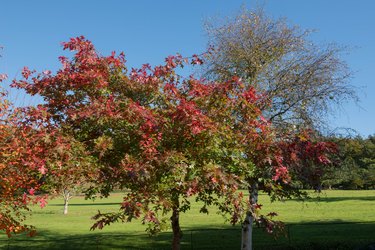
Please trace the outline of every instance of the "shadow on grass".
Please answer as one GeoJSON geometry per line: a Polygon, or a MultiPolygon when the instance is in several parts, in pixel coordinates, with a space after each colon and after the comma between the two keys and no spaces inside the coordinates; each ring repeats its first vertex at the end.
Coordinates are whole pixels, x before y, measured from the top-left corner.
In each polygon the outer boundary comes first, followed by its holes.
{"type": "Polygon", "coordinates": [[[346,197],[325,197],[323,194],[322,196],[316,197],[309,199],[312,201],[329,202],[347,201],[375,201],[375,195],[373,196],[364,196],[346,197]]]}
{"type": "MultiPolygon", "coordinates": [[[[375,243],[375,224],[365,223],[352,223],[340,221],[323,223],[310,223],[292,224],[286,225],[286,233],[289,237],[280,237],[276,239],[272,236],[267,234],[261,229],[255,227],[254,234],[254,249],[277,249],[281,250],[286,249],[295,250],[300,249],[313,250],[344,249],[356,249],[360,250],[371,249],[370,246],[375,243]]],[[[131,250],[136,249],[170,249],[170,243],[173,235],[170,232],[162,233],[156,236],[149,236],[145,233],[129,233],[119,234],[91,233],[79,235],[64,235],[51,231],[41,231],[39,236],[30,239],[20,235],[9,240],[4,238],[0,239],[0,249],[18,250],[49,249],[53,250],[66,249],[78,250],[95,249],[127,249],[131,250]]],[[[225,226],[221,228],[185,228],[181,244],[182,249],[202,249],[240,249],[241,235],[240,227],[225,226]]]]}
{"type": "Polygon", "coordinates": [[[375,223],[370,223],[350,222],[339,220],[333,220],[335,221],[321,222],[310,222],[290,224],[286,225],[286,230],[288,237],[287,239],[289,248],[280,248],[283,249],[326,249],[355,249],[360,250],[375,249],[371,247],[375,244],[375,223]]]}
{"type": "Polygon", "coordinates": [[[286,201],[295,201],[314,202],[331,202],[350,201],[375,201],[375,195],[373,196],[362,196],[342,197],[328,197],[324,195],[324,193],[320,194],[316,194],[313,196],[304,200],[298,199],[290,199],[286,201]]]}

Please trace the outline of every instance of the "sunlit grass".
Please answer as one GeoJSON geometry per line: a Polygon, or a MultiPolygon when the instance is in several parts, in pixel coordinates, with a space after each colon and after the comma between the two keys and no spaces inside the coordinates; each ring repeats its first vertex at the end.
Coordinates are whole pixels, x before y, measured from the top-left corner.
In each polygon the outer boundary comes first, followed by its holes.
{"type": "MultiPolygon", "coordinates": [[[[325,249],[350,249],[375,242],[375,191],[325,191],[319,197],[305,202],[290,201],[270,203],[268,197],[264,194],[260,194],[260,201],[263,205],[264,214],[275,210],[279,215],[279,219],[286,223],[286,234],[290,233],[288,238],[282,237],[275,241],[272,236],[265,234],[262,230],[256,229],[254,239],[255,249],[325,249]]],[[[32,218],[27,222],[36,226],[38,230],[38,235],[31,239],[21,235],[12,238],[8,240],[4,235],[0,236],[0,248],[9,249],[170,249],[171,232],[165,232],[156,237],[149,237],[145,232],[146,226],[137,221],[130,223],[116,223],[101,230],[89,231],[94,221],[90,218],[98,211],[118,211],[122,196],[114,193],[109,199],[86,200],[82,197],[76,197],[71,200],[68,215],[62,215],[63,208],[61,199],[50,200],[48,206],[42,209],[35,207],[32,218]]],[[[181,216],[181,224],[185,233],[182,242],[183,249],[240,249],[240,226],[234,227],[225,222],[222,216],[216,213],[215,208],[211,209],[209,215],[199,213],[200,204],[192,202],[191,210],[181,216]]]]}

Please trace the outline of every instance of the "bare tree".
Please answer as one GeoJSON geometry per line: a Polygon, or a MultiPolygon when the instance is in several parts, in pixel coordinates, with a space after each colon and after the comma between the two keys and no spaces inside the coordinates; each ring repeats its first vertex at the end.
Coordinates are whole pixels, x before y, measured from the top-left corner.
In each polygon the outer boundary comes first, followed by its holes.
{"type": "MultiPolygon", "coordinates": [[[[334,44],[318,45],[309,40],[310,31],[289,25],[285,19],[273,19],[266,15],[261,7],[253,11],[244,9],[236,17],[221,22],[216,20],[207,24],[207,31],[209,39],[208,47],[213,48],[207,59],[203,74],[213,80],[225,81],[235,76],[241,77],[244,83],[255,87],[259,91],[264,94],[262,110],[265,117],[271,121],[280,137],[293,131],[309,128],[315,130],[321,130],[326,127],[328,115],[337,107],[347,101],[357,101],[358,98],[354,87],[350,85],[349,81],[352,75],[346,63],[341,57],[346,48],[334,44]]],[[[253,219],[250,212],[243,223],[242,236],[242,249],[252,249],[252,233],[253,219]]],[[[248,183],[250,205],[257,203],[258,190],[262,188],[252,184],[260,182],[255,179],[248,183]]]]}
{"type": "Polygon", "coordinates": [[[204,72],[207,77],[216,80],[225,80],[235,75],[240,77],[248,84],[256,86],[257,90],[263,92],[268,101],[264,106],[264,114],[276,126],[282,130],[302,126],[320,130],[326,123],[328,114],[343,103],[347,101],[357,101],[357,96],[354,87],[349,84],[352,73],[341,56],[347,49],[333,43],[324,45],[318,45],[309,40],[310,31],[289,25],[286,19],[275,19],[268,17],[262,9],[258,7],[255,11],[243,10],[235,17],[221,22],[216,21],[207,24],[207,31],[209,38],[209,46],[214,48],[204,72]]]}

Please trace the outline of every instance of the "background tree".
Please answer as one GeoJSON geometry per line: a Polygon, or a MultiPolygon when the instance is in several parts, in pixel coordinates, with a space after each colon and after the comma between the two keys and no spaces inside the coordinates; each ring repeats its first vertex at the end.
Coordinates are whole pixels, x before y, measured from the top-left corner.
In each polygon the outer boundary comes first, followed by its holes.
{"type": "MultiPolygon", "coordinates": [[[[321,154],[328,156],[335,151],[331,144],[320,144],[308,138],[298,141],[293,138],[300,138],[306,129],[318,130],[322,128],[328,113],[336,106],[347,100],[357,100],[354,89],[348,83],[351,74],[346,64],[340,57],[342,48],[334,44],[323,46],[318,46],[308,39],[309,31],[303,30],[296,26],[291,26],[283,19],[272,19],[265,14],[262,9],[251,11],[244,9],[235,17],[221,22],[216,20],[207,25],[207,29],[211,51],[207,64],[202,74],[212,80],[225,81],[237,75],[246,86],[251,86],[261,94],[262,104],[260,108],[263,116],[272,123],[277,137],[270,140],[274,142],[279,141],[283,147],[278,159],[275,148],[273,154],[279,161],[280,165],[285,167],[294,181],[283,187],[272,191],[271,197],[290,197],[294,195],[300,196],[302,194],[291,190],[299,190],[292,184],[300,178],[311,181],[312,176],[316,179],[314,186],[319,184],[326,166],[332,161],[323,161],[317,157],[321,154]],[[308,154],[308,148],[316,150],[316,154],[308,154]]],[[[251,249],[251,228],[257,197],[258,190],[264,190],[268,192],[267,185],[263,185],[265,178],[261,175],[252,174],[247,180],[252,207],[243,226],[243,249],[251,249]]],[[[262,169],[264,165],[263,155],[268,155],[257,149],[261,157],[249,151],[248,157],[256,165],[256,169],[262,169]]],[[[272,143],[266,147],[268,152],[272,147],[272,143]]]]}
{"type": "Polygon", "coordinates": [[[361,137],[343,138],[338,137],[333,139],[338,146],[340,150],[339,158],[341,167],[333,169],[326,174],[323,178],[323,185],[329,188],[331,187],[345,189],[373,189],[375,186],[375,150],[374,137],[370,136],[366,139],[361,137]]]}
{"type": "Polygon", "coordinates": [[[214,119],[227,128],[226,135],[221,146],[223,150],[222,154],[227,157],[227,163],[241,178],[243,187],[246,187],[249,193],[249,206],[242,224],[242,249],[252,249],[252,232],[254,224],[262,226],[270,233],[276,232],[283,227],[282,223],[271,219],[278,214],[273,212],[262,216],[261,209],[262,205],[258,203],[258,193],[261,189],[270,196],[271,200],[291,198],[306,198],[306,193],[300,190],[300,186],[295,184],[302,179],[314,185],[319,185],[326,166],[332,164],[332,159],[337,152],[336,147],[333,143],[325,142],[316,142],[313,134],[303,131],[298,135],[294,132],[290,135],[284,134],[282,138],[276,133],[272,124],[263,117],[261,108],[264,100],[261,95],[256,94],[255,88],[244,84],[237,76],[230,81],[218,84],[225,90],[225,98],[216,95],[215,90],[211,90],[212,94],[212,102],[215,107],[215,111],[212,115],[214,119]]]}
{"type": "Polygon", "coordinates": [[[336,107],[346,101],[352,100],[357,101],[357,97],[354,89],[349,83],[351,73],[346,63],[340,57],[345,50],[336,44],[318,45],[309,39],[310,31],[301,29],[297,26],[292,26],[284,19],[274,19],[266,15],[262,9],[258,8],[253,11],[245,9],[232,18],[221,21],[216,20],[207,24],[207,31],[209,39],[209,47],[213,47],[212,53],[204,72],[206,76],[216,80],[223,80],[228,79],[235,75],[241,77],[244,82],[254,87],[273,104],[262,107],[263,115],[273,123],[281,132],[285,130],[302,128],[321,129],[325,123],[329,113],[336,107]]]}
{"type": "Polygon", "coordinates": [[[70,160],[64,162],[60,160],[53,162],[49,172],[43,176],[43,186],[41,187],[41,191],[49,194],[49,198],[52,198],[56,196],[62,196],[64,203],[63,215],[68,214],[69,201],[77,194],[83,194],[99,177],[97,170],[97,164],[85,151],[83,146],[72,138],[71,137],[69,150],[70,154],[70,160]]]}

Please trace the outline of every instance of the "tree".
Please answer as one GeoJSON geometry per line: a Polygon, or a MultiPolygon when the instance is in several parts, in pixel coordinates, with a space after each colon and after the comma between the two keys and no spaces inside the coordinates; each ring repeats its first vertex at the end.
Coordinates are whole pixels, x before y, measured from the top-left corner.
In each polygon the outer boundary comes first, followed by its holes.
{"type": "MultiPolygon", "coordinates": [[[[104,57],[97,54],[92,43],[82,37],[77,37],[64,44],[64,48],[75,52],[72,59],[60,57],[63,67],[54,76],[49,72],[35,74],[25,67],[23,72],[24,80],[13,81],[13,86],[25,89],[30,94],[40,94],[46,102],[42,105],[50,116],[50,122],[57,125],[59,129],[84,145],[85,151],[95,158],[101,168],[99,180],[88,195],[99,191],[106,196],[115,188],[127,189],[119,213],[99,213],[94,217],[97,221],[91,229],[99,228],[117,221],[130,221],[135,218],[142,218],[142,223],[149,223],[149,233],[155,233],[167,227],[168,217],[173,231],[172,249],[179,249],[182,235],[179,219],[180,214],[190,209],[189,197],[193,195],[204,204],[201,211],[206,212],[209,205],[217,205],[222,212],[231,214],[231,222],[235,223],[241,220],[243,211],[247,211],[242,193],[236,193],[241,180],[236,170],[224,163],[228,157],[221,147],[226,143],[225,137],[231,125],[221,123],[213,118],[217,116],[215,103],[220,100],[229,104],[228,98],[229,88],[235,81],[223,85],[214,83],[207,84],[193,77],[183,78],[176,74],[176,68],[188,63],[195,65],[203,62],[196,54],[191,59],[183,58],[179,55],[166,58],[166,64],[152,68],[146,64],[140,69],[132,69],[128,75],[123,54],[104,57]],[[214,99],[211,90],[218,95],[219,99],[214,99]]],[[[246,107],[250,113],[255,103],[248,101],[246,107]]],[[[251,116],[256,120],[257,112],[251,116]]]]}
{"type": "MultiPolygon", "coordinates": [[[[0,89],[0,208],[0,230],[5,232],[10,238],[13,233],[27,232],[31,236],[35,234],[35,228],[31,225],[24,224],[25,219],[31,210],[29,204],[38,204],[43,208],[46,204],[47,195],[43,195],[46,188],[46,179],[53,179],[56,186],[58,179],[64,176],[64,179],[71,178],[78,179],[77,174],[82,174],[82,167],[80,173],[77,172],[77,167],[72,165],[78,161],[82,165],[87,165],[89,157],[86,156],[77,142],[72,138],[62,134],[60,129],[50,122],[51,120],[46,111],[42,106],[19,108],[15,107],[9,100],[7,92],[0,89]],[[69,168],[69,176],[61,170],[69,168]]],[[[0,82],[6,78],[6,75],[0,74],[0,82]]]]}
{"type": "Polygon", "coordinates": [[[208,113],[213,119],[226,129],[225,136],[221,145],[223,157],[225,157],[224,165],[229,166],[241,178],[242,186],[247,187],[249,194],[248,208],[243,219],[242,234],[242,249],[252,249],[252,229],[254,224],[261,225],[270,233],[277,231],[283,227],[282,223],[271,219],[278,214],[273,212],[266,215],[260,214],[262,205],[258,203],[258,190],[263,190],[270,196],[272,200],[290,198],[306,198],[306,193],[299,190],[295,183],[304,177],[304,181],[309,181],[315,184],[319,184],[325,167],[333,162],[333,158],[337,152],[335,144],[328,142],[315,142],[313,131],[302,131],[298,134],[294,133],[281,136],[275,132],[274,127],[262,115],[262,109],[264,100],[261,95],[257,94],[255,88],[244,84],[239,77],[233,77],[230,81],[219,83],[217,89],[211,89],[210,99],[206,100],[207,105],[214,106],[213,113],[208,113]]]}
{"type": "Polygon", "coordinates": [[[78,193],[84,193],[97,178],[99,177],[97,173],[97,164],[85,151],[83,146],[72,138],[70,141],[70,146],[69,151],[70,155],[69,160],[64,162],[60,161],[54,162],[50,170],[43,178],[43,185],[40,191],[48,193],[50,197],[58,195],[62,196],[64,203],[63,215],[68,214],[68,209],[69,201],[78,193]]]}
{"type": "MultiPolygon", "coordinates": [[[[216,21],[208,25],[209,45],[211,52],[207,64],[203,69],[203,75],[213,80],[222,81],[238,76],[246,86],[251,86],[260,93],[261,100],[261,112],[265,119],[272,123],[275,135],[266,146],[266,152],[275,147],[275,143],[279,142],[281,154],[276,158],[287,169],[291,179],[297,181],[300,177],[311,183],[311,177],[315,178],[315,185],[319,185],[326,166],[333,162],[319,159],[319,155],[325,155],[329,160],[336,151],[333,144],[310,141],[311,137],[303,139],[306,129],[315,130],[322,129],[325,119],[335,104],[339,105],[344,101],[357,99],[354,89],[348,83],[351,74],[346,64],[340,57],[342,48],[334,44],[319,46],[308,40],[309,31],[302,30],[296,26],[291,27],[284,19],[271,19],[260,8],[253,12],[245,9],[235,17],[220,23],[216,21]],[[307,155],[311,149],[317,153],[307,155]],[[314,163],[313,166],[306,163],[314,163]]],[[[251,249],[251,227],[257,200],[257,190],[264,190],[269,193],[263,180],[271,179],[258,174],[254,174],[247,178],[251,207],[243,226],[243,249],[251,249]]],[[[270,195],[275,198],[288,197],[292,195],[302,195],[290,180],[287,187],[281,187],[270,195]]],[[[264,159],[249,151],[248,158],[255,164],[257,169],[264,169],[264,159]]],[[[277,149],[273,149],[273,156],[277,155],[277,149]]],[[[260,156],[268,155],[259,150],[260,156]]]]}
{"type": "MultiPolygon", "coordinates": [[[[183,58],[179,55],[167,57],[164,65],[152,67],[146,64],[139,69],[132,69],[128,74],[123,55],[99,56],[91,42],[82,37],[77,37],[63,44],[64,48],[75,52],[73,58],[60,57],[63,66],[54,76],[49,72],[33,75],[26,67],[23,72],[24,80],[14,81],[13,86],[25,89],[30,94],[40,94],[46,102],[42,106],[49,115],[52,124],[56,124],[63,133],[71,136],[84,146],[84,151],[94,158],[101,168],[99,180],[89,193],[101,192],[105,196],[115,188],[127,189],[119,213],[99,213],[93,218],[97,220],[92,229],[103,227],[117,221],[125,222],[137,218],[142,218],[142,222],[149,224],[148,232],[155,233],[167,227],[168,217],[173,232],[172,249],[179,249],[182,235],[179,216],[190,208],[189,196],[195,195],[197,201],[203,201],[202,212],[206,212],[209,205],[216,205],[221,212],[229,214],[232,224],[245,220],[244,232],[247,237],[242,245],[251,246],[251,232],[253,222],[264,225],[270,233],[282,225],[270,219],[276,214],[261,215],[257,197],[258,190],[264,190],[275,199],[303,195],[293,184],[293,176],[289,173],[293,168],[293,163],[305,156],[294,152],[292,160],[284,163],[282,147],[291,145],[291,139],[278,137],[270,123],[262,115],[262,107],[270,104],[253,87],[235,76],[221,82],[201,80],[192,76],[185,78],[175,72],[186,64],[201,65],[204,59],[196,55],[190,58],[183,58]],[[240,185],[247,185],[252,198],[247,203],[242,193],[237,191],[240,185]]],[[[328,154],[327,147],[321,147],[321,153],[312,155],[312,158],[328,154]]],[[[321,164],[326,164],[327,160],[320,160],[321,164]]]]}
{"type": "Polygon", "coordinates": [[[207,24],[207,31],[209,38],[209,46],[213,49],[204,71],[206,76],[216,80],[226,80],[235,75],[242,78],[245,83],[253,86],[268,99],[271,104],[262,107],[263,115],[268,119],[279,129],[281,134],[288,130],[302,128],[320,129],[326,120],[327,114],[339,105],[346,101],[357,100],[355,89],[348,83],[351,73],[346,63],[340,57],[341,53],[346,49],[334,44],[318,45],[309,39],[310,31],[289,25],[285,19],[273,19],[266,15],[261,8],[251,11],[244,8],[237,16],[224,22],[217,21],[207,24]]]}
{"type": "Polygon", "coordinates": [[[42,195],[36,195],[41,189],[43,185],[43,180],[47,173],[51,173],[53,163],[57,161],[69,162],[69,143],[47,119],[43,108],[39,106],[34,108],[14,108],[8,100],[5,92],[0,92],[0,174],[1,178],[0,187],[0,230],[5,231],[9,238],[12,233],[18,233],[28,231],[29,235],[33,235],[35,231],[33,226],[25,224],[24,221],[30,209],[29,205],[39,203],[42,208],[46,203],[46,196],[42,195]]]}
{"type": "Polygon", "coordinates": [[[336,188],[353,189],[370,189],[375,187],[375,174],[374,161],[375,157],[374,152],[375,146],[373,136],[370,136],[366,139],[361,137],[347,138],[342,138],[338,137],[333,139],[338,146],[340,150],[339,158],[341,167],[338,169],[334,169],[324,176],[324,182],[336,188]]]}
{"type": "MultiPolygon", "coordinates": [[[[32,234],[32,227],[23,223],[26,217],[25,212],[29,211],[28,204],[33,202],[38,203],[39,201],[42,207],[44,203],[43,198],[34,198],[34,194],[40,185],[38,182],[38,176],[44,171],[40,156],[44,154],[43,147],[37,142],[40,138],[39,134],[29,128],[18,123],[18,119],[21,114],[17,112],[13,112],[11,104],[7,99],[7,93],[1,89],[0,96],[0,173],[1,178],[0,185],[0,230],[3,231],[10,237],[12,233],[28,231],[32,234]],[[30,149],[31,145],[37,145],[35,152],[30,149]],[[35,162],[34,159],[39,159],[39,163],[35,162]]],[[[2,77],[2,80],[6,77],[2,77]]]]}
{"type": "Polygon", "coordinates": [[[284,163],[288,165],[295,179],[300,181],[304,188],[314,189],[317,192],[321,192],[324,178],[326,174],[336,170],[341,162],[340,161],[338,156],[339,150],[337,144],[329,140],[325,141],[321,140],[321,138],[313,138],[310,130],[297,136],[286,144],[283,142],[280,143],[280,147],[283,153],[284,163]]]}

